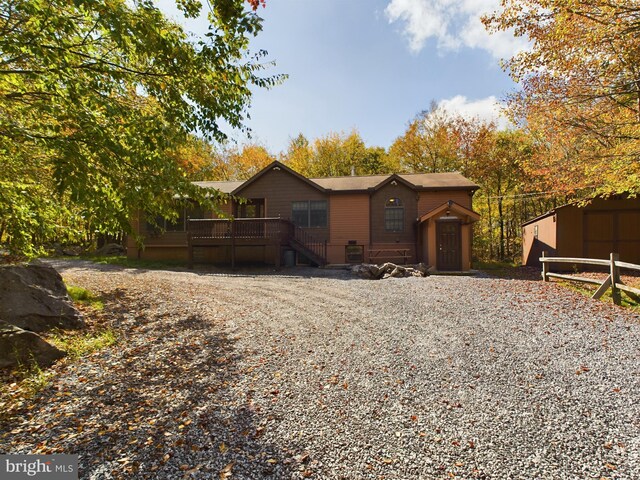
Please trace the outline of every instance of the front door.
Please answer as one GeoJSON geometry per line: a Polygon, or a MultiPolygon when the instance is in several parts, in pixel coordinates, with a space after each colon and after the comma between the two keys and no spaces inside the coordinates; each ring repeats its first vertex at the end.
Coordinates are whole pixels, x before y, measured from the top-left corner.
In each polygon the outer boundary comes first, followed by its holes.
{"type": "Polygon", "coordinates": [[[461,227],[459,221],[437,221],[436,226],[437,246],[438,250],[437,257],[437,270],[444,271],[459,271],[462,269],[461,254],[461,227]]]}

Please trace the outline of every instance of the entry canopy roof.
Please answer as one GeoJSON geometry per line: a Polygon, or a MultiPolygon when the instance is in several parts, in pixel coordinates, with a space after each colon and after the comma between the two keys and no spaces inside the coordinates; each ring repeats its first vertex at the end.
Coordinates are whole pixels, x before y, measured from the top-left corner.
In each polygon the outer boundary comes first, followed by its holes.
{"type": "Polygon", "coordinates": [[[477,213],[467,208],[462,206],[451,200],[450,200],[421,216],[418,220],[420,224],[438,216],[444,212],[447,216],[453,214],[462,219],[465,224],[474,223],[480,219],[480,215],[477,213]]]}

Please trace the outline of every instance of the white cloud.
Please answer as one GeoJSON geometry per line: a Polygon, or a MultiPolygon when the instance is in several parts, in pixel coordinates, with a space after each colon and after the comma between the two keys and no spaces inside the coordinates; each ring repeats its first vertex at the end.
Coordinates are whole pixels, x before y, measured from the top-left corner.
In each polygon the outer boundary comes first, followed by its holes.
{"type": "Polygon", "coordinates": [[[463,47],[484,49],[497,59],[506,59],[526,48],[527,43],[524,39],[515,37],[509,32],[500,32],[496,34],[489,34],[479,19],[483,14],[490,13],[500,8],[500,0],[390,0],[385,10],[386,15],[390,23],[399,22],[403,24],[403,33],[408,39],[411,51],[418,53],[430,38],[436,40],[439,51],[454,51],[463,47]]]}
{"type": "Polygon", "coordinates": [[[459,115],[467,119],[477,118],[488,122],[492,121],[496,123],[499,128],[505,128],[512,126],[507,118],[501,112],[501,105],[495,96],[490,96],[482,99],[474,100],[469,100],[466,96],[458,95],[448,99],[442,100],[437,104],[438,108],[443,110],[453,115],[459,115]]]}

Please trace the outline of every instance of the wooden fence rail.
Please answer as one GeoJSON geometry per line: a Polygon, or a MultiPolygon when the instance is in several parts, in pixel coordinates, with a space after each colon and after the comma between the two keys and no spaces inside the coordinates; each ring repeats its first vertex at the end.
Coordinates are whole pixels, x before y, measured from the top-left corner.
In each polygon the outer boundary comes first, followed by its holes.
{"type": "Polygon", "coordinates": [[[562,257],[547,257],[545,251],[539,259],[542,264],[542,277],[545,282],[549,281],[549,278],[556,278],[585,283],[590,283],[600,285],[592,297],[594,299],[599,299],[610,287],[612,292],[612,299],[616,305],[620,305],[621,301],[621,292],[625,292],[629,297],[635,301],[640,301],[640,289],[625,285],[620,278],[620,268],[640,271],[640,265],[619,261],[619,254],[615,253],[611,253],[609,259],[594,259],[562,257]],[[602,266],[609,267],[609,274],[604,281],[573,275],[554,273],[549,271],[549,265],[554,263],[571,264],[578,264],[594,266],[602,266]]]}

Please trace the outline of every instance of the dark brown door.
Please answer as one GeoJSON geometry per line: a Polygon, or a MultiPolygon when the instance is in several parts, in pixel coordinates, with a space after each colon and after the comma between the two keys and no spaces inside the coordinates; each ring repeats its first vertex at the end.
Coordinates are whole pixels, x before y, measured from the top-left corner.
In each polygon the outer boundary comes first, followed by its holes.
{"type": "Polygon", "coordinates": [[[437,261],[437,269],[443,271],[458,271],[462,269],[461,260],[461,230],[460,223],[456,221],[441,221],[436,223],[437,249],[438,247],[437,261]]]}

